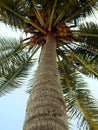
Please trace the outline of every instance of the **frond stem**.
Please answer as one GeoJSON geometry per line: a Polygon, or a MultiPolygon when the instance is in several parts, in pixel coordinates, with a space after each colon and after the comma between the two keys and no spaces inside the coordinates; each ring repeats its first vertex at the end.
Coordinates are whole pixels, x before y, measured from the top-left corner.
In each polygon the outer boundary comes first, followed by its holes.
{"type": "Polygon", "coordinates": [[[57,18],[54,23],[53,26],[56,26],[60,21],[64,15],[65,11],[62,11],[57,18]]]}
{"type": "Polygon", "coordinates": [[[48,31],[51,31],[53,20],[56,7],[57,1],[58,0],[54,0],[54,4],[53,7],[50,18],[49,24],[48,31]]]}
{"type": "Polygon", "coordinates": [[[71,33],[75,36],[83,36],[94,37],[98,37],[98,34],[90,34],[78,32],[73,32],[71,33]]]}
{"type": "Polygon", "coordinates": [[[31,0],[31,1],[33,5],[35,10],[34,9],[35,13],[35,14],[38,20],[42,26],[44,25],[44,21],[40,13],[40,11],[39,11],[37,6],[34,0],[31,0]]]}

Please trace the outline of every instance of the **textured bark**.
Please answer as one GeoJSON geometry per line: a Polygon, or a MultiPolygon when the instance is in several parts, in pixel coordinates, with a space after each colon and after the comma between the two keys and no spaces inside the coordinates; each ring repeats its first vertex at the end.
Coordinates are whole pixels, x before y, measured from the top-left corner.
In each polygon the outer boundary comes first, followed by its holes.
{"type": "Polygon", "coordinates": [[[46,44],[44,45],[40,59],[40,61],[35,77],[33,88],[31,93],[27,104],[27,108],[24,126],[23,130],[68,130],[68,124],[66,114],[65,105],[63,97],[62,88],[60,84],[60,79],[58,73],[56,58],[56,41],[54,36],[50,33],[49,33],[46,38],[46,44]]]}

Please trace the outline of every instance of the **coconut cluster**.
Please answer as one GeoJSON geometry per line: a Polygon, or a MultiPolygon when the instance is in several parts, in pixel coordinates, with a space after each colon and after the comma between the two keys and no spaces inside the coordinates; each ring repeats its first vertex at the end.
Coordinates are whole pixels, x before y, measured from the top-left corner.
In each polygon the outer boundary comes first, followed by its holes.
{"type": "Polygon", "coordinates": [[[57,31],[57,36],[62,37],[66,37],[71,34],[71,32],[69,28],[66,24],[61,24],[56,27],[57,31]]]}
{"type": "MultiPolygon", "coordinates": [[[[64,23],[57,25],[55,32],[57,37],[58,38],[65,38],[69,40],[72,40],[72,34],[70,28],[65,24],[64,23]]],[[[43,36],[40,32],[36,32],[35,35],[31,36],[29,44],[31,49],[32,48],[33,48],[35,44],[37,44],[44,45],[45,41],[44,34],[43,36]]]]}
{"type": "Polygon", "coordinates": [[[29,46],[30,44],[30,49],[34,47],[34,45],[38,44],[43,46],[45,44],[45,40],[44,36],[40,35],[33,35],[35,36],[31,36],[30,39],[29,46]]]}

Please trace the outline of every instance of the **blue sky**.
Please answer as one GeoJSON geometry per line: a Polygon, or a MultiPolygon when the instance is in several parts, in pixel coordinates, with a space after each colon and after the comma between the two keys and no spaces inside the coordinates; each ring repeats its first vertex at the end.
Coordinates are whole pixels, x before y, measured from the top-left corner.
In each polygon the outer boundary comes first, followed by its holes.
{"type": "MultiPolygon", "coordinates": [[[[0,130],[22,130],[24,120],[25,116],[26,105],[28,97],[28,93],[27,95],[25,91],[25,86],[24,88],[18,89],[17,89],[10,94],[7,95],[0,98],[0,130]]],[[[92,93],[96,98],[98,101],[98,81],[93,79],[94,80],[89,79],[85,77],[84,76],[84,81],[85,79],[88,83],[88,84],[90,87],[92,93]]],[[[18,32],[17,34],[8,29],[8,32],[5,27],[1,24],[0,27],[0,36],[6,34],[9,36],[10,35],[14,35],[19,36],[17,35],[21,32],[18,32]]]]}
{"type": "Polygon", "coordinates": [[[13,94],[9,94],[0,98],[0,130],[22,130],[24,120],[25,116],[26,102],[27,102],[28,94],[26,94],[24,89],[22,88],[23,89],[18,89],[13,92],[11,93],[13,94]]]}

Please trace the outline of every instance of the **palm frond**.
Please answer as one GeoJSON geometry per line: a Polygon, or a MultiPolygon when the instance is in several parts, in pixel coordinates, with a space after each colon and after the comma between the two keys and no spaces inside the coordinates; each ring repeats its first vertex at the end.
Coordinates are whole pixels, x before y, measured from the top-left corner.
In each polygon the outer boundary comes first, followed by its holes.
{"type": "Polygon", "coordinates": [[[87,22],[84,24],[80,24],[79,28],[78,33],[80,33],[80,35],[78,37],[79,42],[84,43],[84,47],[85,46],[92,49],[93,51],[93,48],[95,52],[95,48],[97,52],[98,50],[98,25],[92,22],[87,22]],[[90,34],[92,35],[89,35],[90,34]]]}
{"type": "Polygon", "coordinates": [[[75,55],[74,54],[75,57],[73,59],[73,67],[78,71],[81,73],[82,73],[87,76],[90,77],[98,78],[98,64],[97,66],[98,60],[98,54],[95,50],[95,53],[93,49],[93,52],[92,50],[87,48],[88,47],[80,47],[82,46],[78,47],[80,46],[76,47],[76,52],[77,56],[75,55]]]}
{"type": "MultiPolygon", "coordinates": [[[[27,47],[23,45],[21,47],[21,44],[16,42],[19,42],[19,40],[14,39],[8,40],[9,39],[5,39],[1,40],[3,45],[4,41],[5,42],[5,46],[4,46],[2,46],[2,48],[3,50],[3,47],[5,48],[6,44],[8,43],[8,49],[10,45],[12,47],[9,49],[13,49],[10,51],[9,50],[5,53],[3,53],[1,52],[0,69],[0,96],[1,96],[13,90],[18,87],[20,87],[25,80],[23,79],[27,79],[29,74],[30,74],[30,71],[33,65],[35,60],[32,60],[32,57],[39,48],[41,46],[36,46],[33,50],[33,52],[28,52],[28,48],[27,47]],[[18,47],[17,45],[18,43],[18,47]]],[[[31,85],[30,83],[29,85],[31,85]]]]}
{"type": "Polygon", "coordinates": [[[2,53],[6,51],[9,51],[14,50],[19,47],[20,43],[20,39],[11,38],[13,39],[11,41],[9,37],[6,37],[6,39],[3,37],[1,37],[0,40],[0,54],[2,51],[2,53]]]}
{"type": "Polygon", "coordinates": [[[91,77],[95,76],[93,77],[98,78],[98,64],[97,66],[98,60],[98,51],[97,47],[96,49],[93,47],[89,49],[86,45],[86,48],[84,45],[83,47],[85,48],[82,48],[82,44],[81,47],[77,47],[73,49],[70,47],[69,47],[72,51],[72,55],[74,56],[75,60],[74,65],[76,63],[77,65],[77,62],[80,68],[81,66],[81,70],[85,68],[86,68],[85,73],[86,74],[87,72],[87,76],[91,77]]]}
{"type": "Polygon", "coordinates": [[[10,26],[12,27],[14,26],[16,28],[23,29],[25,26],[25,24],[29,24],[31,25],[35,28],[39,30],[43,33],[45,34],[46,33],[42,28],[37,25],[36,24],[33,20],[30,19],[30,17],[34,16],[34,11],[32,11],[33,7],[31,8],[28,7],[24,1],[19,1],[21,0],[16,1],[10,0],[12,1],[8,0],[9,1],[3,0],[5,1],[1,0],[0,3],[0,13],[1,17],[3,17],[5,25],[6,24],[12,25],[10,26]],[[27,11],[29,8],[29,13],[28,11],[25,15],[25,10],[27,11]],[[32,15],[29,16],[28,14],[30,13],[31,14],[32,12],[32,15]]]}
{"type": "Polygon", "coordinates": [[[9,1],[3,0],[5,1],[1,0],[0,3],[0,11],[1,17],[2,17],[5,24],[8,24],[12,26],[12,24],[15,28],[20,27],[18,28],[23,28],[24,22],[22,18],[22,17],[24,14],[23,10],[24,11],[22,8],[24,7],[24,5],[22,1],[21,0],[21,4],[19,0],[17,1],[10,0],[12,1],[8,0],[9,1]]]}
{"type": "Polygon", "coordinates": [[[90,56],[88,58],[86,54],[85,58],[81,56],[78,55],[74,55],[76,60],[79,61],[87,69],[87,71],[89,71],[88,75],[86,75],[90,77],[91,76],[95,77],[95,78],[98,78],[98,65],[96,63],[98,63],[98,56],[93,57],[91,56],[91,59],[90,56]],[[90,59],[90,60],[89,60],[90,59]]]}
{"type": "Polygon", "coordinates": [[[81,24],[78,31],[77,32],[77,33],[84,34],[83,36],[77,36],[79,37],[75,38],[75,42],[73,41],[69,42],[71,41],[66,41],[66,38],[65,40],[63,39],[59,39],[63,42],[61,42],[61,47],[62,45],[64,49],[65,47],[65,51],[67,51],[72,55],[72,59],[74,62],[75,67],[77,70],[78,71],[82,72],[87,75],[87,76],[92,77],[98,78],[98,65],[97,67],[98,59],[98,47],[97,40],[98,42],[98,37],[94,36],[97,35],[98,35],[98,31],[97,27],[98,28],[97,24],[91,22],[89,23],[81,24]],[[85,69],[86,67],[86,71],[85,69]]]}
{"type": "Polygon", "coordinates": [[[63,45],[63,48],[67,51],[67,53],[68,51],[71,56],[73,61],[76,61],[74,63],[77,61],[82,68],[83,65],[83,68],[88,69],[86,70],[90,73],[89,74],[88,76],[92,75],[91,76],[93,75],[93,77],[98,78],[98,68],[97,64],[96,64],[98,59],[98,55],[95,55],[88,51],[85,51],[85,49],[83,54],[82,56],[80,52],[80,54],[76,52],[76,48],[71,47],[73,46],[67,45],[65,45],[69,48],[65,48],[63,45]]]}
{"type": "Polygon", "coordinates": [[[19,64],[18,62],[18,66],[16,69],[14,65],[12,66],[8,66],[10,67],[6,69],[8,70],[5,70],[4,69],[2,66],[2,70],[4,70],[4,74],[5,72],[6,71],[6,75],[3,76],[5,77],[1,77],[0,80],[0,96],[4,95],[10,92],[15,89],[20,87],[20,85],[21,87],[23,83],[29,74],[28,70],[30,70],[32,65],[35,63],[31,62],[31,58],[30,58],[27,56],[24,57],[26,58],[22,57],[21,58],[21,62],[23,62],[19,64]]]}
{"type": "Polygon", "coordinates": [[[0,40],[0,48],[1,46],[0,51],[0,55],[1,59],[0,60],[0,64],[2,64],[13,57],[14,55],[18,55],[16,54],[20,52],[29,45],[29,43],[22,44],[20,43],[20,39],[16,39],[14,38],[10,39],[9,37],[5,39],[3,36],[0,40]]]}
{"type": "Polygon", "coordinates": [[[81,76],[76,72],[72,66],[73,63],[72,62],[70,59],[70,55],[69,57],[65,57],[65,61],[64,59],[60,61],[60,58],[58,61],[59,67],[59,71],[61,75],[61,78],[63,90],[66,102],[67,102],[67,106],[68,114],[69,118],[77,118],[77,121],[79,130],[85,130],[83,129],[89,130],[91,128],[98,129],[98,122],[96,113],[98,113],[98,107],[96,106],[94,98],[91,95],[86,83],[82,80],[81,76]]]}
{"type": "Polygon", "coordinates": [[[48,30],[51,31],[52,27],[53,20],[55,12],[57,1],[58,0],[54,0],[53,8],[51,14],[49,22],[49,26],[48,30]]]}
{"type": "Polygon", "coordinates": [[[62,22],[66,22],[70,21],[70,20],[75,22],[77,25],[79,18],[85,18],[87,18],[85,17],[92,15],[90,14],[94,14],[93,8],[95,8],[96,10],[97,6],[97,0],[89,0],[91,1],[87,0],[83,1],[83,3],[81,0],[76,2],[77,4],[73,7],[75,8],[71,11],[73,12],[70,12],[68,16],[63,16],[62,21],[62,22]]]}
{"type": "Polygon", "coordinates": [[[82,51],[83,49],[86,53],[86,51],[90,52],[95,55],[98,55],[98,49],[92,48],[94,47],[91,48],[85,45],[85,43],[83,43],[71,42],[70,45],[73,45],[76,49],[78,54],[78,51],[83,54],[82,51]]]}
{"type": "Polygon", "coordinates": [[[38,4],[34,2],[36,1],[32,0],[31,1],[33,5],[35,14],[39,22],[42,26],[44,25],[44,21],[39,10],[37,6],[38,4]]]}

